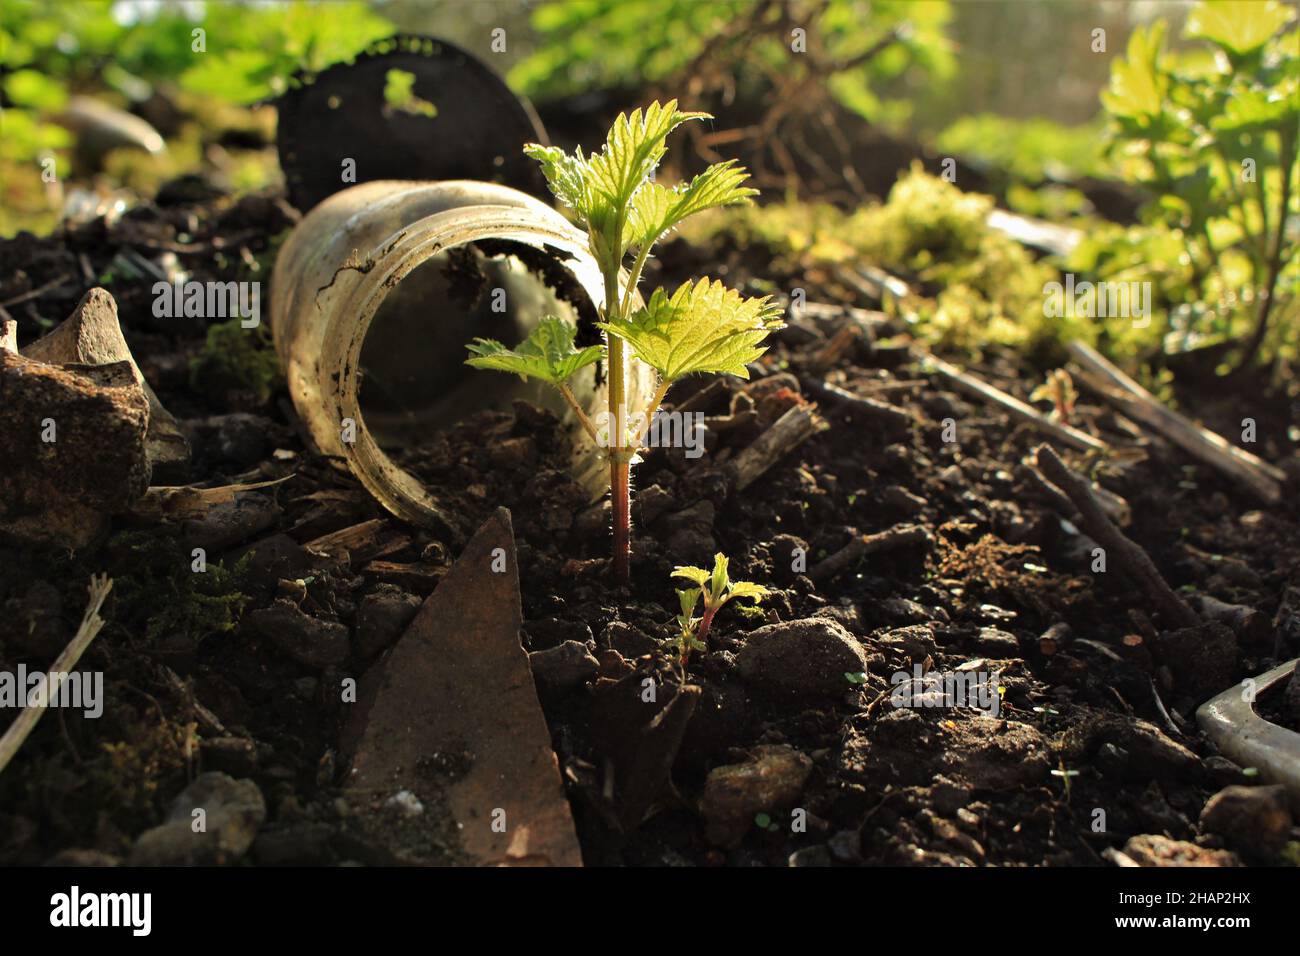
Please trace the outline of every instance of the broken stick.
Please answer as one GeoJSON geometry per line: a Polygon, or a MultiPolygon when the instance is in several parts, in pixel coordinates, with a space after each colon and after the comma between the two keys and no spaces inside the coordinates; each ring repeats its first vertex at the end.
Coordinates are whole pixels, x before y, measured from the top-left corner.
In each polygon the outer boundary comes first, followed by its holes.
{"type": "Polygon", "coordinates": [[[944,378],[966,393],[997,405],[1014,417],[1029,424],[1038,430],[1071,446],[1083,450],[1104,450],[1110,447],[1105,442],[1066,424],[1053,421],[1024,402],[917,347],[913,346],[912,350],[915,357],[930,366],[944,378]]]}
{"type": "Polygon", "coordinates": [[[853,566],[859,559],[867,555],[911,545],[931,543],[931,536],[926,528],[914,525],[900,525],[880,533],[856,535],[846,546],[812,567],[808,572],[808,577],[814,581],[829,579],[853,566]]]}
{"type": "Polygon", "coordinates": [[[913,422],[912,416],[905,410],[894,405],[858,395],[830,383],[807,376],[800,378],[800,383],[804,390],[819,399],[833,402],[851,411],[876,422],[888,429],[896,431],[906,431],[913,422]]]}
{"type": "Polygon", "coordinates": [[[1116,559],[1137,586],[1164,616],[1166,628],[1194,627],[1201,623],[1200,619],[1171,589],[1145,551],[1124,535],[1108,517],[1086,480],[1068,468],[1048,445],[1044,444],[1035,451],[1037,463],[1045,478],[1064,492],[1079,511],[1085,533],[1116,559]]]}
{"type": "Polygon", "coordinates": [[[727,468],[727,474],[732,491],[742,491],[759,478],[786,454],[815,434],[828,428],[828,424],[816,413],[816,405],[796,405],[787,411],[755,441],[737,455],[727,468]]]}
{"type": "Polygon", "coordinates": [[[59,689],[57,681],[72,670],[104,624],[99,612],[112,586],[112,580],[105,575],[92,575],[89,586],[89,601],[77,633],[51,666],[44,687],[44,699],[27,699],[22,710],[0,739],[0,773],[4,770],[30,734],[59,689]]]}
{"type": "Polygon", "coordinates": [[[1081,381],[1123,413],[1173,442],[1195,457],[1243,483],[1268,503],[1280,501],[1286,473],[1252,454],[1233,445],[1219,435],[1164,406],[1144,388],[1084,342],[1076,340],[1069,344],[1070,355],[1089,373],[1080,377],[1081,381]]]}

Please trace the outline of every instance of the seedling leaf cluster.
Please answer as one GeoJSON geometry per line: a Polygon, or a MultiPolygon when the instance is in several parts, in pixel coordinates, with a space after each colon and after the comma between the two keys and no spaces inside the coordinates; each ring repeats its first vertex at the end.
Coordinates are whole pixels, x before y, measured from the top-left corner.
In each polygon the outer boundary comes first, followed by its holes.
{"type": "Polygon", "coordinates": [[[589,249],[599,267],[605,288],[598,327],[606,333],[604,344],[578,349],[574,328],[561,319],[547,315],[525,341],[513,349],[495,340],[479,338],[468,345],[472,367],[508,372],[545,382],[559,390],[594,444],[604,448],[609,462],[614,534],[614,568],[617,579],[628,580],[630,557],[630,467],[670,385],[688,375],[710,373],[748,377],[747,365],[763,355],[765,336],[781,326],[778,308],[767,298],[747,298],[708,278],[683,284],[671,294],[656,288],[645,304],[637,305],[636,289],[653,246],[688,217],[703,210],[748,201],[758,192],[744,185],[748,172],[732,161],[713,165],[688,182],[667,188],[652,179],[665,154],[668,134],[686,122],[709,119],[709,114],[679,111],[675,100],[617,117],[600,152],[589,155],[531,143],[524,152],[539,162],[550,188],[587,233],[589,249]],[[579,371],[603,359],[608,369],[609,428],[599,430],[574,397],[570,382],[579,371]],[[656,371],[658,387],[643,408],[629,408],[628,382],[637,361],[656,371]],[[645,426],[630,431],[613,426],[616,422],[641,421],[645,426]]]}

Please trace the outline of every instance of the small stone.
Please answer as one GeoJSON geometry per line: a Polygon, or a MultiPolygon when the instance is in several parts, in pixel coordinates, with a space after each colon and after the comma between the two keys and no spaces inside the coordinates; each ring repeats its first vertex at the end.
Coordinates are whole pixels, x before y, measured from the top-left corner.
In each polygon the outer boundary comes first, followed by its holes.
{"type": "Polygon", "coordinates": [[[675,497],[659,485],[655,484],[641,490],[637,495],[633,507],[638,511],[640,524],[650,525],[663,516],[672,505],[675,497]]]}
{"type": "Polygon", "coordinates": [[[407,593],[392,585],[380,585],[375,591],[363,597],[357,614],[354,641],[357,656],[363,660],[367,660],[392,646],[408,626],[422,603],[419,597],[407,593]]]}
{"type": "Polygon", "coordinates": [[[266,817],[266,806],[260,791],[253,781],[235,779],[223,773],[208,772],[202,774],[178,796],[172,805],[165,823],[147,831],[138,838],[131,852],[130,863],[135,866],[207,865],[224,865],[236,862],[247,852],[266,817]],[[198,820],[203,822],[202,830],[196,832],[198,820]]]}
{"type": "Polygon", "coordinates": [[[815,845],[810,847],[803,848],[790,854],[788,861],[789,867],[832,867],[832,855],[825,845],[815,845]]]}
{"type": "Polygon", "coordinates": [[[700,811],[706,823],[706,838],[715,845],[735,846],[744,838],[758,813],[777,814],[789,810],[799,798],[814,765],[809,757],[786,745],[760,745],[753,748],[751,758],[745,763],[715,767],[708,775],[700,802],[700,811]]]}
{"type": "Polygon", "coordinates": [[[973,792],[969,787],[960,785],[945,778],[939,778],[930,790],[930,798],[936,810],[945,816],[951,816],[963,808],[971,801],[973,792]]]}
{"type": "Polygon", "coordinates": [[[538,455],[537,445],[532,437],[517,437],[505,439],[489,448],[489,460],[494,466],[510,469],[522,469],[536,462],[538,455]]]}
{"type": "Polygon", "coordinates": [[[567,641],[553,648],[532,653],[528,656],[539,695],[551,700],[563,697],[585,684],[595,676],[600,665],[584,643],[567,641]]]}
{"type": "Polygon", "coordinates": [[[885,647],[902,652],[912,659],[919,661],[938,653],[933,629],[926,625],[911,625],[905,627],[893,629],[881,636],[879,640],[885,647]]]}
{"type": "Polygon", "coordinates": [[[401,790],[386,800],[386,805],[396,809],[405,816],[411,817],[423,814],[424,806],[414,793],[408,790],[401,790]]]}
{"type": "Polygon", "coordinates": [[[781,697],[799,699],[842,696],[850,687],[846,674],[864,672],[867,667],[867,655],[859,644],[842,625],[824,618],[812,618],[764,626],[749,633],[736,659],[738,672],[750,687],[781,697]]]}
{"type": "Polygon", "coordinates": [[[1162,835],[1146,834],[1129,838],[1122,853],[1142,867],[1237,867],[1239,863],[1234,854],[1226,851],[1205,849],[1193,843],[1171,839],[1162,835]]]}
{"type": "Polygon", "coordinates": [[[658,642],[631,625],[620,621],[615,621],[607,625],[603,637],[603,645],[618,651],[624,658],[635,658],[654,652],[658,647],[658,642]]]}
{"type": "Polygon", "coordinates": [[[991,627],[985,627],[980,629],[975,642],[980,652],[995,658],[1008,658],[1020,656],[1019,643],[1017,637],[1009,632],[991,627]]]}
{"type": "Polygon", "coordinates": [[[926,505],[925,499],[910,492],[906,489],[898,485],[891,485],[883,490],[880,497],[881,503],[899,513],[906,516],[916,515],[922,511],[926,505]]]}
{"type": "Polygon", "coordinates": [[[1209,799],[1201,813],[1199,823],[1202,830],[1220,836],[1228,846],[1245,856],[1266,860],[1277,854],[1286,844],[1292,823],[1285,788],[1280,785],[1256,787],[1233,785],[1221,790],[1209,799]]]}
{"type": "Polygon", "coordinates": [[[849,864],[857,864],[862,862],[861,849],[861,832],[857,830],[841,830],[832,835],[827,842],[827,847],[832,858],[837,862],[849,864]]]}
{"type": "Polygon", "coordinates": [[[311,617],[289,602],[281,599],[266,608],[255,610],[248,617],[249,623],[256,632],[294,660],[311,667],[322,668],[342,663],[348,658],[350,651],[349,630],[341,623],[321,620],[311,617]]]}
{"type": "Polygon", "coordinates": [[[233,500],[214,505],[202,518],[183,521],[182,527],[186,548],[203,548],[210,553],[224,551],[247,540],[276,523],[281,510],[272,495],[255,492],[237,492],[233,500]]]}

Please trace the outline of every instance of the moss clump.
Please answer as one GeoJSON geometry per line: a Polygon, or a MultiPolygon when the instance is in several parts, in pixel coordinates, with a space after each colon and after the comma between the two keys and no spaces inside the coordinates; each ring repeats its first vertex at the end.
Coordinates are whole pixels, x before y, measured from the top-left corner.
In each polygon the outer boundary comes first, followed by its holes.
{"type": "Polygon", "coordinates": [[[211,396],[228,396],[233,393],[247,396],[256,404],[263,404],[269,399],[273,389],[283,380],[280,365],[266,328],[260,325],[251,329],[242,328],[240,318],[209,326],[203,350],[190,364],[190,380],[193,390],[211,396]]]}
{"type": "Polygon", "coordinates": [[[128,628],[152,641],[165,637],[194,645],[209,635],[233,630],[249,598],[240,590],[248,563],[247,556],[228,569],[221,563],[209,563],[203,573],[192,571],[189,553],[174,533],[163,531],[129,531],[116,536],[110,545],[117,556],[116,565],[130,571],[115,580],[111,623],[128,628]]]}

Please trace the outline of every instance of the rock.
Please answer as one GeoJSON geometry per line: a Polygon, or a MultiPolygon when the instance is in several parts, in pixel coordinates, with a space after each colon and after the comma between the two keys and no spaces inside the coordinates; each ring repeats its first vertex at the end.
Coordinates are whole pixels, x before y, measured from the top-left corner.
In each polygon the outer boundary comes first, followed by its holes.
{"type": "Polygon", "coordinates": [[[861,610],[857,604],[843,604],[829,605],[818,609],[811,617],[826,619],[838,624],[854,635],[867,630],[861,610]]]}
{"type": "Polygon", "coordinates": [[[410,623],[421,604],[420,598],[402,591],[391,585],[380,585],[375,591],[363,597],[357,613],[356,626],[353,640],[357,656],[362,660],[368,660],[393,645],[410,623]]]}
{"type": "Polygon", "coordinates": [[[862,863],[861,848],[861,832],[857,830],[841,830],[832,835],[827,843],[827,848],[835,861],[847,864],[858,864],[862,863]]]}
{"type": "Polygon", "coordinates": [[[1020,653],[1019,642],[1015,635],[1003,630],[991,627],[985,627],[980,629],[975,641],[976,646],[981,653],[997,658],[1011,658],[1018,657],[1020,653]]]}
{"type": "Polygon", "coordinates": [[[269,607],[255,610],[248,615],[248,621],[255,631],[291,658],[310,667],[323,668],[341,663],[348,658],[350,651],[349,632],[346,626],[337,622],[326,621],[311,617],[287,600],[279,599],[269,607]]]}
{"type": "Polygon", "coordinates": [[[788,534],[778,534],[772,540],[768,549],[771,557],[773,578],[780,584],[789,585],[799,573],[805,573],[808,566],[809,546],[807,540],[788,534]],[[801,557],[804,571],[796,570],[796,559],[801,557]]]}
{"type": "Polygon", "coordinates": [[[620,621],[614,621],[607,625],[602,638],[603,646],[612,648],[626,658],[636,658],[656,651],[659,642],[631,625],[620,621]]]}
{"type": "Polygon", "coordinates": [[[1282,785],[1256,787],[1233,785],[1220,790],[1208,800],[1200,816],[1199,824],[1202,830],[1220,836],[1229,847],[1248,857],[1263,861],[1275,856],[1287,843],[1292,822],[1285,789],[1282,785]]]}
{"type": "Polygon", "coordinates": [[[135,381],[146,397],[149,409],[149,419],[146,432],[146,453],[157,484],[183,480],[187,476],[190,454],[189,444],[175,418],[165,409],[139,369],[122,335],[115,298],[106,290],[97,286],[87,292],[69,317],[51,331],[22,350],[24,356],[52,365],[70,364],[100,366],[121,362],[129,363],[135,381]]]}
{"type": "Polygon", "coordinates": [[[276,523],[280,514],[279,506],[271,495],[258,492],[244,491],[235,493],[234,500],[214,505],[204,517],[183,522],[182,531],[187,548],[201,547],[210,553],[221,552],[245,541],[276,523]]]}
{"type": "Polygon", "coordinates": [[[843,626],[826,618],[811,618],[761,627],[749,633],[735,660],[739,674],[751,688],[780,697],[798,699],[841,696],[851,687],[844,674],[863,672],[867,665],[867,654],[843,626]]]}
{"type": "Polygon", "coordinates": [[[803,848],[790,854],[788,861],[789,867],[829,867],[833,865],[831,851],[824,845],[815,845],[810,847],[803,848]]]}
{"type": "Polygon", "coordinates": [[[699,807],[706,824],[706,838],[715,845],[732,846],[739,844],[761,811],[774,815],[791,809],[799,799],[813,767],[813,760],[787,745],[760,745],[753,748],[751,758],[745,763],[716,767],[708,774],[699,807]]]}
{"type": "Polygon", "coordinates": [[[970,787],[958,784],[946,778],[938,778],[930,790],[930,798],[936,810],[945,816],[952,816],[967,805],[972,800],[973,792],[970,787]]]}
{"type": "Polygon", "coordinates": [[[107,516],[126,511],[149,485],[150,469],[144,442],[150,415],[147,399],[125,361],[101,366],[58,366],[46,364],[0,348],[0,520],[0,530],[23,540],[77,549],[90,544],[107,528],[107,516]]]}
{"type": "Polygon", "coordinates": [[[897,485],[890,485],[881,492],[880,499],[882,504],[905,516],[913,516],[920,513],[926,507],[926,500],[902,487],[897,485]]]}
{"type": "Polygon", "coordinates": [[[1111,759],[1127,759],[1127,767],[1111,767],[1133,782],[1155,779],[1200,779],[1206,773],[1200,759],[1186,747],[1170,738],[1154,725],[1144,720],[1106,713],[1098,713],[1066,731],[1062,740],[1062,750],[1068,763],[1081,763],[1099,752],[1104,744],[1111,743],[1116,749],[1111,759]]]}
{"type": "Polygon", "coordinates": [[[533,437],[520,437],[506,438],[490,447],[488,454],[489,460],[494,466],[509,469],[522,469],[530,466],[536,462],[538,455],[537,445],[533,437]]]}
{"type": "Polygon", "coordinates": [[[935,620],[936,616],[933,612],[917,602],[908,599],[898,598],[890,598],[881,603],[881,608],[889,618],[899,623],[921,623],[935,620]]]}
{"type": "Polygon", "coordinates": [[[664,515],[673,504],[674,496],[660,485],[656,484],[640,490],[637,494],[633,505],[641,525],[651,525],[664,515]]]}
{"type": "Polygon", "coordinates": [[[253,842],[266,816],[265,802],[256,784],[248,780],[237,780],[223,773],[210,772],[202,774],[180,794],[171,807],[165,823],[145,832],[137,840],[129,857],[132,866],[167,866],[226,865],[240,860],[253,842]],[[201,819],[204,825],[201,832],[195,832],[196,822],[201,819]]]}
{"type": "Polygon", "coordinates": [[[1040,784],[1049,779],[1051,747],[1046,738],[1032,725],[979,716],[956,725],[962,738],[943,750],[940,763],[943,773],[954,779],[963,780],[976,790],[1005,790],[1040,784]]]}
{"type": "Polygon", "coordinates": [[[540,696],[544,699],[553,700],[564,697],[585,684],[595,676],[600,664],[585,644],[575,641],[567,641],[553,648],[528,654],[529,662],[540,696]]]}
{"type": "Polygon", "coordinates": [[[1232,867],[1240,865],[1235,855],[1226,851],[1205,849],[1193,843],[1171,839],[1162,835],[1147,834],[1131,837],[1124,846],[1123,854],[1142,867],[1232,867]]]}
{"type": "Polygon", "coordinates": [[[205,769],[229,774],[237,778],[251,776],[257,767],[257,750],[255,742],[246,738],[227,736],[206,739],[202,741],[200,750],[202,765],[205,769]]]}
{"type": "Polygon", "coordinates": [[[921,661],[938,653],[933,629],[925,625],[911,625],[888,631],[878,639],[887,648],[898,651],[917,661],[921,661]]]}
{"type": "Polygon", "coordinates": [[[1237,676],[1238,644],[1232,630],[1220,623],[1209,622],[1193,627],[1164,632],[1157,636],[1154,647],[1158,660],[1170,669],[1178,691],[1191,696],[1200,702],[1228,688],[1237,676]]]}

